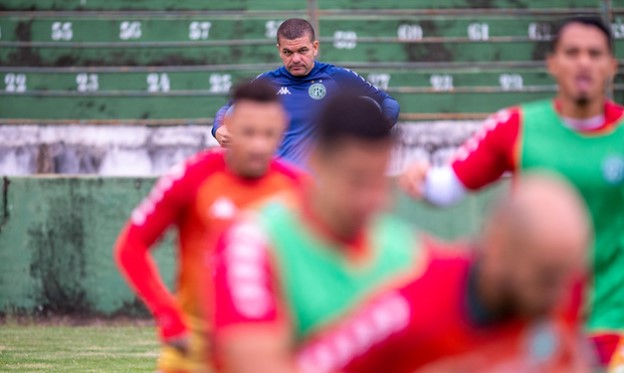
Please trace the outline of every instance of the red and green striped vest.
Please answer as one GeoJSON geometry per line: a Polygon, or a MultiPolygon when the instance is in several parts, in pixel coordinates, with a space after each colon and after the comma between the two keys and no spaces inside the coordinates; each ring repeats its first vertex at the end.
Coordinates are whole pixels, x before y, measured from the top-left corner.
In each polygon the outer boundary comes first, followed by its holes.
{"type": "Polygon", "coordinates": [[[396,218],[381,216],[375,219],[368,230],[368,256],[360,261],[354,262],[345,256],[345,248],[336,243],[326,240],[311,232],[306,224],[302,223],[300,212],[281,201],[276,200],[268,203],[260,212],[260,222],[269,235],[284,303],[287,305],[297,340],[301,340],[317,329],[343,315],[360,301],[374,292],[401,280],[418,274],[420,259],[419,240],[415,230],[396,218]]]}

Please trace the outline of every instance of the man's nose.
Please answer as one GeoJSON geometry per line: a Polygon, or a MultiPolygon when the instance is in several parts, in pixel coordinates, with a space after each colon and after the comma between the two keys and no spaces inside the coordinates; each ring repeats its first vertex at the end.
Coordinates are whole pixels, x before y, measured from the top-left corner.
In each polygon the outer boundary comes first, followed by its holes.
{"type": "Polygon", "coordinates": [[[590,65],[591,61],[591,57],[589,52],[584,52],[586,53],[581,53],[579,58],[578,60],[578,64],[582,67],[586,67],[590,65]]]}

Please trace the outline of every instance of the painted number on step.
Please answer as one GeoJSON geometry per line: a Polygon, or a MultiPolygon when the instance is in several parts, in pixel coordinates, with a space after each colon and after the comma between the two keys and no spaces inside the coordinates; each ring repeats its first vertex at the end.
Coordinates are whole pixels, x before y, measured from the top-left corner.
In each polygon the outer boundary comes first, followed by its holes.
{"type": "Polygon", "coordinates": [[[486,23],[472,23],[467,27],[468,38],[474,41],[489,40],[489,25],[486,23]]]}
{"type": "Polygon", "coordinates": [[[232,85],[232,78],[230,74],[211,74],[209,79],[210,87],[210,92],[217,93],[228,93],[232,85]]]}
{"type": "Polygon", "coordinates": [[[73,36],[72,23],[70,22],[53,22],[51,28],[51,36],[52,40],[59,41],[67,41],[72,40],[73,36]]]}
{"type": "Polygon", "coordinates": [[[96,92],[99,88],[99,82],[97,74],[93,74],[81,73],[76,76],[77,91],[82,92],[96,92]]]}
{"type": "Polygon", "coordinates": [[[170,81],[168,75],[165,73],[157,74],[159,73],[152,73],[147,75],[148,92],[170,92],[170,81]]]}
{"type": "Polygon", "coordinates": [[[10,92],[17,92],[15,93],[25,92],[27,88],[26,81],[26,74],[21,74],[7,73],[4,78],[5,86],[5,91],[10,92]]]}
{"type": "Polygon", "coordinates": [[[339,30],[334,33],[334,40],[333,44],[335,48],[340,49],[354,49],[357,45],[357,33],[354,31],[345,31],[339,30]]]}
{"type": "Polygon", "coordinates": [[[410,41],[421,40],[423,37],[423,30],[421,26],[417,24],[403,24],[398,27],[397,34],[399,40],[406,41],[410,41]]]}
{"type": "Polygon", "coordinates": [[[120,31],[119,36],[121,40],[128,40],[137,39],[141,38],[142,34],[141,27],[141,22],[135,21],[125,21],[120,23],[120,31]]]}
{"type": "Polygon", "coordinates": [[[376,87],[384,90],[388,89],[389,83],[391,78],[390,74],[380,73],[372,73],[367,76],[368,81],[376,87]]]}
{"type": "Polygon", "coordinates": [[[210,34],[210,30],[212,26],[211,22],[191,22],[189,25],[189,38],[192,40],[204,40],[208,39],[210,34]]]}
{"type": "Polygon", "coordinates": [[[430,77],[430,83],[434,90],[439,91],[451,91],[454,87],[453,82],[453,78],[451,75],[443,74],[435,74],[430,77]]]}

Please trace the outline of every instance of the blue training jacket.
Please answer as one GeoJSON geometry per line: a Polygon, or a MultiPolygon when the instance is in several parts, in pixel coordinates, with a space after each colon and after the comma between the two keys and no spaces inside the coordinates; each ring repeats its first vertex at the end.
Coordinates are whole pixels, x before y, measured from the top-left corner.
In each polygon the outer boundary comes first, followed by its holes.
{"type": "MultiPolygon", "coordinates": [[[[315,60],[315,66],[307,76],[292,76],[284,66],[272,71],[261,74],[255,79],[265,79],[274,84],[290,117],[290,122],[278,151],[277,155],[283,159],[301,167],[305,168],[309,151],[309,142],[313,134],[315,117],[326,98],[342,90],[346,89],[371,98],[379,104],[383,113],[393,124],[397,121],[400,107],[397,101],[385,92],[377,88],[356,73],[348,69],[321,62],[315,60]]],[[[217,112],[212,132],[213,136],[222,124],[225,115],[230,106],[228,103],[217,112]]]]}

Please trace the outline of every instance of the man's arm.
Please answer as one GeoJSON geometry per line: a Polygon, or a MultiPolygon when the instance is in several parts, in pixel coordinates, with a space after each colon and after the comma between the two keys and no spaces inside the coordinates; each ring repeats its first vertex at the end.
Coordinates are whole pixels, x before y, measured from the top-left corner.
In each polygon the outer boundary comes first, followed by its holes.
{"type": "Polygon", "coordinates": [[[351,70],[339,67],[336,67],[333,76],[337,83],[342,87],[357,92],[358,94],[372,98],[380,107],[385,117],[393,124],[397,122],[400,110],[400,105],[394,98],[384,91],[379,89],[355,72],[351,70]]]}
{"type": "MultiPolygon", "coordinates": [[[[227,104],[221,107],[216,113],[211,132],[212,134],[222,147],[227,147],[230,141],[230,135],[225,125],[225,119],[233,107],[233,103],[230,99],[227,104]]],[[[253,81],[260,79],[269,79],[266,73],[258,75],[253,81]]]]}
{"type": "Polygon", "coordinates": [[[428,163],[417,162],[409,166],[399,179],[399,183],[406,192],[416,198],[421,198],[435,205],[443,206],[450,205],[458,201],[470,190],[477,190],[497,180],[507,171],[515,171],[517,167],[517,152],[520,122],[520,115],[518,109],[511,109],[501,111],[487,119],[480,130],[461,146],[454,156],[449,164],[441,167],[430,167],[428,163]]]}
{"type": "Polygon", "coordinates": [[[157,183],[149,195],[133,212],[131,218],[118,238],[114,251],[114,255],[118,268],[137,295],[142,299],[155,318],[158,326],[161,340],[173,343],[186,335],[187,329],[183,319],[181,311],[173,296],[164,285],[149,250],[162,235],[169,226],[176,222],[180,213],[184,207],[184,201],[188,193],[188,189],[182,179],[185,174],[186,169],[182,164],[174,168],[171,173],[161,178],[157,183]]]}
{"type": "Polygon", "coordinates": [[[213,136],[223,148],[229,146],[230,136],[229,132],[225,124],[225,118],[228,114],[232,106],[231,102],[229,102],[219,109],[215,115],[215,118],[211,132],[213,136]]]}
{"type": "Polygon", "coordinates": [[[215,348],[217,363],[225,373],[292,373],[296,371],[293,359],[291,332],[285,313],[278,299],[277,280],[269,258],[268,240],[259,226],[251,220],[242,220],[231,227],[224,235],[216,250],[214,264],[215,348]]]}

